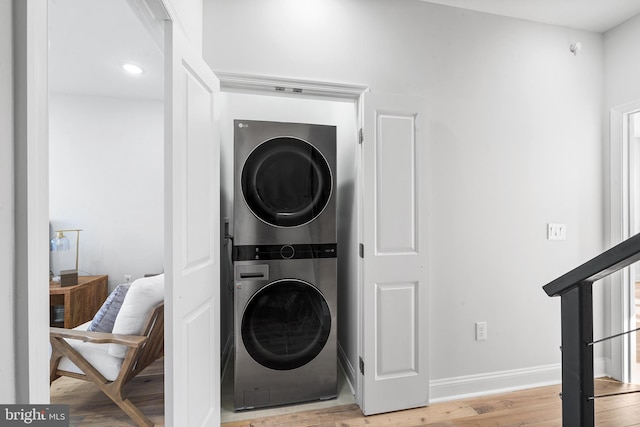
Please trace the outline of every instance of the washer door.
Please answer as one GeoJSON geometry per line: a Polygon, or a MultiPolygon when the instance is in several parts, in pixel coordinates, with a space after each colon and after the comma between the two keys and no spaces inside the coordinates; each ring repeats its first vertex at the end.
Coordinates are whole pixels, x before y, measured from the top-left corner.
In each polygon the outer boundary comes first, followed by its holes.
{"type": "Polygon", "coordinates": [[[249,301],[243,314],[241,333],[245,348],[255,361],[266,367],[277,370],[291,370],[302,366],[314,359],[321,351],[328,339],[331,328],[331,316],[329,308],[321,293],[313,286],[300,280],[286,279],[269,284],[256,293],[249,301]]]}
{"type": "Polygon", "coordinates": [[[330,199],[332,190],[332,177],[330,168],[324,156],[312,145],[300,139],[289,137],[278,137],[264,142],[254,149],[248,157],[243,167],[241,179],[242,192],[249,209],[259,218],[267,223],[275,226],[288,227],[303,225],[313,220],[323,211],[330,199]]]}

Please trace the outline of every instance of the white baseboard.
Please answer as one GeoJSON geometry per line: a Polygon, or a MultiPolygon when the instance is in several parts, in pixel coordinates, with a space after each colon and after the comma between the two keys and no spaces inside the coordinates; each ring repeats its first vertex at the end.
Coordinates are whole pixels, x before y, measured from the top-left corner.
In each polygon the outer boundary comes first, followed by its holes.
{"type": "Polygon", "coordinates": [[[337,344],[338,354],[338,362],[342,369],[345,374],[345,377],[350,388],[353,394],[355,395],[355,386],[357,379],[357,375],[356,371],[348,359],[343,349],[339,343],[337,344]]]}
{"type": "Polygon", "coordinates": [[[611,367],[610,368],[611,362],[610,358],[601,357],[599,358],[594,358],[594,378],[605,377],[610,377],[611,367]]]}
{"type": "Polygon", "coordinates": [[[519,369],[449,378],[430,381],[430,404],[435,403],[513,391],[530,388],[561,383],[561,364],[553,364],[529,368],[519,369]]]}
{"type": "MultiPolygon", "coordinates": [[[[430,381],[430,403],[435,403],[508,392],[550,385],[560,384],[562,378],[561,363],[528,368],[511,370],[434,380],[430,381]]],[[[594,358],[594,378],[606,376],[607,358],[594,358]]]]}

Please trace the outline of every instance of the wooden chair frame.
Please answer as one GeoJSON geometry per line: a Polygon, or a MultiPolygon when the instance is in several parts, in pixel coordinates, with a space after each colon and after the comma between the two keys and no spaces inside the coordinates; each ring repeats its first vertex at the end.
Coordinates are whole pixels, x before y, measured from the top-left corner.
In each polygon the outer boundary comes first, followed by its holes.
{"type": "Polygon", "coordinates": [[[62,375],[93,382],[132,419],[140,426],[150,427],[154,424],[128,399],[124,398],[123,389],[127,383],[150,364],[164,355],[164,303],[162,302],[153,308],[147,318],[141,335],[125,335],[64,329],[60,328],[50,328],[50,339],[52,347],[52,352],[50,362],[50,384],[62,375]],[[127,351],[118,376],[114,381],[109,381],[65,340],[74,339],[86,342],[108,344],[119,344],[127,347],[127,351]],[[84,374],[79,374],[58,369],[61,358],[67,356],[84,374]]]}

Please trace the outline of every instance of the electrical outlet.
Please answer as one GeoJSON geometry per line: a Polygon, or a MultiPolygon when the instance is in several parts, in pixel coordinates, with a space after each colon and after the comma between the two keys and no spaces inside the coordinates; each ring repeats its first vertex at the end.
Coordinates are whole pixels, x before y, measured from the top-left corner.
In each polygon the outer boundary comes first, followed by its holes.
{"type": "Polygon", "coordinates": [[[132,280],[132,275],[128,274],[126,275],[124,275],[125,284],[126,283],[130,283],[132,280]]]}
{"type": "Polygon", "coordinates": [[[476,328],[475,333],[476,331],[476,340],[478,341],[483,340],[487,340],[487,322],[476,322],[475,326],[476,328]]]}
{"type": "Polygon", "coordinates": [[[547,230],[548,234],[547,236],[548,240],[566,240],[566,224],[554,223],[548,223],[548,227],[547,230]]]}

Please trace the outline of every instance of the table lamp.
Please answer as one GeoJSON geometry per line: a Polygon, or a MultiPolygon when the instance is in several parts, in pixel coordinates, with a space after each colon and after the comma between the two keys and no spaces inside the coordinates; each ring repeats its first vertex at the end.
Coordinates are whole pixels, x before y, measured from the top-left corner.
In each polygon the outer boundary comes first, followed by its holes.
{"type": "Polygon", "coordinates": [[[78,282],[78,267],[79,245],[79,234],[82,229],[64,229],[62,230],[56,230],[56,237],[50,241],[50,246],[51,252],[66,251],[70,251],[70,243],[68,237],[64,236],[64,232],[76,232],[76,251],[75,270],[60,270],[60,281],[62,287],[67,286],[76,285],[78,282]]]}

